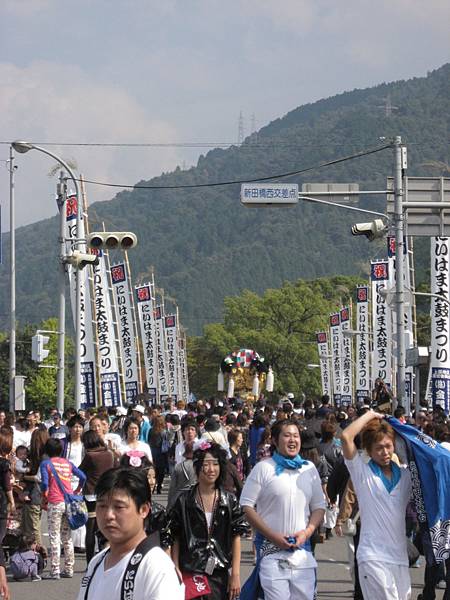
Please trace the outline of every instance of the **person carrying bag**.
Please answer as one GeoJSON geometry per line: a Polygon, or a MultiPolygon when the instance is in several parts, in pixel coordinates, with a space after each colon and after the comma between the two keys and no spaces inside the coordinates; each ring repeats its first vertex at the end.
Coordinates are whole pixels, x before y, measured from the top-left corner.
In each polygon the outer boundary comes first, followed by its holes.
{"type": "Polygon", "coordinates": [[[73,502],[73,496],[71,484],[72,474],[79,478],[79,485],[75,493],[75,497],[85,483],[86,477],[83,471],[61,456],[63,448],[60,439],[50,438],[45,445],[44,452],[49,458],[41,463],[40,470],[41,476],[42,508],[48,511],[48,529],[50,545],[50,574],[43,578],[50,579],[69,578],[73,577],[74,559],[74,549],[71,534],[71,528],[75,525],[80,526],[86,522],[79,504],[80,497],[73,502]],[[64,548],[64,569],[60,574],[60,551],[61,541],[64,548]]]}

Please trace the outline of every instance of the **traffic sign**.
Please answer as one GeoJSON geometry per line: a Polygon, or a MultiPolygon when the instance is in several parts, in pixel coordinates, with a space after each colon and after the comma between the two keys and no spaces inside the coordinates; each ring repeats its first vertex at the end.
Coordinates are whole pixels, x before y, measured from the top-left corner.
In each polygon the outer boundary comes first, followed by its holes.
{"type": "MultiPolygon", "coordinates": [[[[403,205],[407,215],[406,223],[407,235],[428,237],[445,236],[450,236],[450,178],[444,178],[404,177],[404,188],[403,205]]],[[[394,212],[394,179],[390,176],[387,180],[387,189],[393,192],[387,194],[387,216],[392,216],[394,212]]]]}
{"type": "Polygon", "coordinates": [[[295,206],[298,202],[299,188],[298,184],[288,183],[243,183],[241,187],[240,199],[242,204],[248,207],[263,207],[272,205],[279,207],[295,206]]]}

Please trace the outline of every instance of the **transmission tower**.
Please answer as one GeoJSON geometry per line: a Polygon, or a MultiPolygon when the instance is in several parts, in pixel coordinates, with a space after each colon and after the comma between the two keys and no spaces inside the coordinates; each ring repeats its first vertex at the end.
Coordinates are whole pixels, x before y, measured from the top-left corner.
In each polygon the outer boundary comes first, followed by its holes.
{"type": "Polygon", "coordinates": [[[392,105],[391,98],[390,94],[388,94],[386,98],[384,98],[385,102],[383,105],[379,105],[378,108],[382,108],[384,109],[386,118],[388,118],[392,116],[392,112],[399,109],[399,107],[392,105]]]}
{"type": "Polygon", "coordinates": [[[240,111],[238,123],[238,145],[242,144],[244,140],[244,120],[243,116],[242,111],[240,111]]]}

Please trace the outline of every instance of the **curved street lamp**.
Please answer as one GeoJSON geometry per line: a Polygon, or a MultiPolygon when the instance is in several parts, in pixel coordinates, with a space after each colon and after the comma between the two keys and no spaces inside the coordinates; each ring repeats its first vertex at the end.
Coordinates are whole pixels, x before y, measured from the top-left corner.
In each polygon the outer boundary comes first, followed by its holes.
{"type": "MultiPolygon", "coordinates": [[[[63,409],[64,395],[64,349],[65,315],[65,272],[64,264],[62,261],[61,276],[59,294],[60,301],[59,308],[58,363],[58,409],[63,409]]],[[[77,410],[81,405],[81,312],[79,308],[81,305],[81,272],[78,268],[75,272],[76,280],[75,342],[75,398],[77,410]]],[[[59,156],[40,146],[24,141],[14,141],[11,145],[16,152],[23,154],[31,150],[36,150],[51,157],[55,160],[66,170],[74,184],[77,201],[77,216],[76,220],[77,232],[77,239],[81,230],[82,218],[82,214],[78,183],[73,172],[67,163],[59,156]]],[[[64,250],[65,238],[63,225],[64,221],[64,204],[60,209],[62,213],[61,220],[61,233],[60,231],[62,255],[64,256],[64,250]]]]}

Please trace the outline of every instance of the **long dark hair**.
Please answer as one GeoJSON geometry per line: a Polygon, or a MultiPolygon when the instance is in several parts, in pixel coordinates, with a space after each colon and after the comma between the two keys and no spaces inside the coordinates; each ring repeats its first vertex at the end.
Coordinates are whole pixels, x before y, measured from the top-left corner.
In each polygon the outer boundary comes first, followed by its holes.
{"type": "Polygon", "coordinates": [[[44,452],[45,445],[49,438],[49,434],[47,429],[41,429],[39,428],[34,430],[31,436],[30,447],[30,475],[36,475],[38,471],[44,452]]]}
{"type": "Polygon", "coordinates": [[[193,458],[193,463],[195,471],[198,477],[203,466],[206,454],[209,454],[219,462],[220,472],[218,477],[215,483],[215,487],[218,488],[222,486],[226,476],[227,460],[227,452],[218,444],[205,441],[203,445],[205,449],[198,448],[194,451],[193,458]]]}

